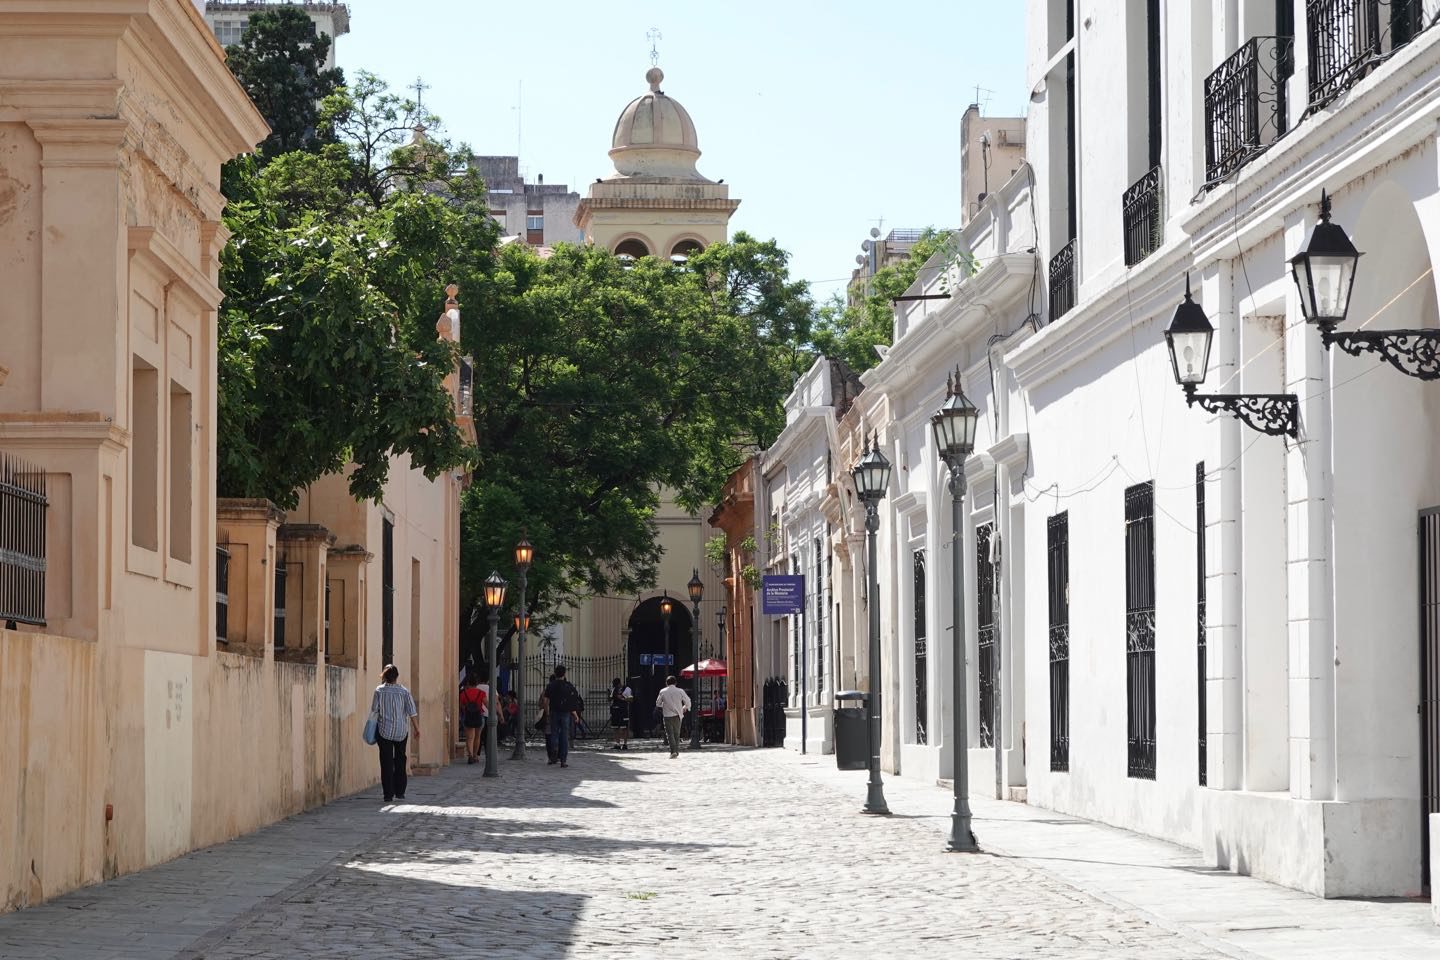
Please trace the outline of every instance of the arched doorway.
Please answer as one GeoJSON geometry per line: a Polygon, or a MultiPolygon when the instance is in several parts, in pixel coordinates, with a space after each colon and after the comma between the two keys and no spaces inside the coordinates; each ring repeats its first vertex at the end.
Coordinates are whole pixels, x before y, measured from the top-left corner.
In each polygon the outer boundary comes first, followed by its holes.
{"type": "MultiPolygon", "coordinates": [[[[659,666],[641,662],[656,654],[663,658],[666,648],[665,629],[660,607],[663,597],[653,597],[635,606],[628,623],[627,680],[635,697],[632,714],[633,729],[637,735],[644,735],[659,725],[653,713],[656,697],[665,684],[667,675],[673,673],[678,676],[679,670],[695,661],[691,614],[681,599],[670,598],[673,606],[670,618],[669,649],[674,658],[674,666],[659,666]]],[[[679,684],[689,690],[692,680],[681,679],[679,684]]]]}
{"type": "Polygon", "coordinates": [[[650,251],[644,241],[632,237],[624,240],[617,245],[614,251],[615,255],[621,257],[629,257],[635,259],[639,259],[650,255],[650,251]]]}

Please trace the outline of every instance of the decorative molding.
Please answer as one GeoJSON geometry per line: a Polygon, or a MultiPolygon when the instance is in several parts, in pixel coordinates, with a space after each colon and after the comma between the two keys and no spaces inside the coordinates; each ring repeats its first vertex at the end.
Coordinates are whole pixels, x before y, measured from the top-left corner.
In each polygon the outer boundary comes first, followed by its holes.
{"type": "Polygon", "coordinates": [[[926,503],[926,490],[914,490],[892,497],[892,508],[900,518],[907,518],[913,513],[924,510],[926,503]]]}
{"type": "Polygon", "coordinates": [[[223,299],[223,292],[197,266],[193,264],[165,237],[153,227],[130,227],[128,231],[128,247],[132,254],[143,254],[153,263],[161,267],[164,273],[179,283],[207,309],[216,311],[223,299]]]}
{"type": "Polygon", "coordinates": [[[0,413],[0,437],[11,450],[103,447],[117,452],[129,447],[130,433],[96,412],[72,413],[30,412],[0,413]]]}
{"type": "Polygon", "coordinates": [[[1028,433],[1022,433],[1006,435],[989,448],[989,454],[998,464],[1002,464],[1012,469],[1020,468],[1024,466],[1028,459],[1028,433]]]}
{"type": "Polygon", "coordinates": [[[118,170],[121,164],[121,148],[131,127],[126,120],[112,118],[87,118],[83,119],[37,119],[26,121],[33,134],[42,147],[41,168],[58,167],[112,168],[118,170]]]}
{"type": "Polygon", "coordinates": [[[966,460],[964,466],[964,474],[969,485],[974,486],[990,482],[993,478],[996,468],[995,460],[989,455],[985,453],[975,453],[966,460]]]}
{"type": "Polygon", "coordinates": [[[99,117],[114,117],[118,111],[118,102],[122,86],[118,79],[94,80],[60,79],[35,80],[23,79],[0,79],[0,117],[11,111],[19,115],[13,119],[28,120],[34,115],[40,115],[47,119],[69,118],[78,120],[99,117]]]}

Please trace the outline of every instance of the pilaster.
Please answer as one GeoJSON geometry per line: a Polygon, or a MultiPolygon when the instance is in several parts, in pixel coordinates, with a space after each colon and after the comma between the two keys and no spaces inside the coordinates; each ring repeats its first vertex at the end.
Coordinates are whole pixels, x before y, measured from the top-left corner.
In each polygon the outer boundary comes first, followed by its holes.
{"type": "Polygon", "coordinates": [[[228,621],[227,642],[220,649],[273,660],[274,598],[274,576],[277,548],[277,534],[286,514],[269,501],[262,499],[220,499],[216,507],[216,543],[229,551],[228,578],[228,621]]]}

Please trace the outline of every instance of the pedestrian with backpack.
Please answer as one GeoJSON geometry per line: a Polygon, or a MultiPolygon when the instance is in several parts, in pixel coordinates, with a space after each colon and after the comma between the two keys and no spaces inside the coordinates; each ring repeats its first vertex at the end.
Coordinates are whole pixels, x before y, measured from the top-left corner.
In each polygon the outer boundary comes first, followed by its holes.
{"type": "Polygon", "coordinates": [[[573,719],[582,701],[579,692],[566,678],[566,669],[562,664],[555,668],[554,677],[546,688],[541,700],[541,708],[549,717],[547,736],[547,750],[550,754],[549,764],[559,763],[562,768],[567,767],[573,719]]]}
{"type": "Polygon", "coordinates": [[[480,749],[482,733],[486,719],[488,695],[478,687],[475,675],[467,673],[459,699],[467,747],[467,764],[477,764],[480,749]]]}

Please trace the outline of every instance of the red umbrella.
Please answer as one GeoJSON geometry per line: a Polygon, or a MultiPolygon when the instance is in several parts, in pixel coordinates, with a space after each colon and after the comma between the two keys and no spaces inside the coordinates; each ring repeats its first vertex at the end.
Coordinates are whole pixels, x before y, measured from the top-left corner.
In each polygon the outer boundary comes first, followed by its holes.
{"type": "MultiPolygon", "coordinates": [[[[703,659],[698,663],[700,677],[728,676],[728,670],[726,663],[722,660],[715,659],[703,659]]],[[[682,669],[680,673],[681,677],[693,677],[696,672],[697,664],[692,664],[682,669]]]]}

